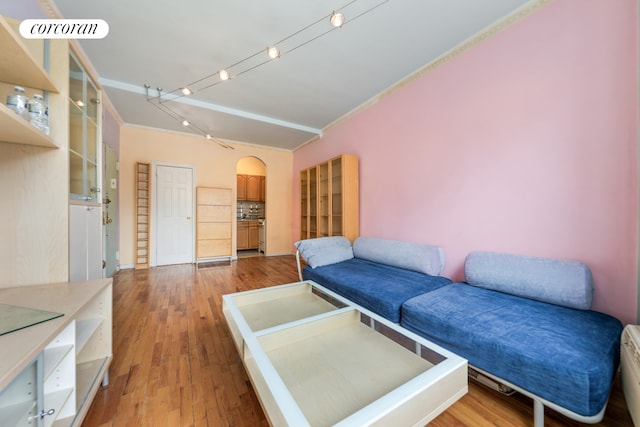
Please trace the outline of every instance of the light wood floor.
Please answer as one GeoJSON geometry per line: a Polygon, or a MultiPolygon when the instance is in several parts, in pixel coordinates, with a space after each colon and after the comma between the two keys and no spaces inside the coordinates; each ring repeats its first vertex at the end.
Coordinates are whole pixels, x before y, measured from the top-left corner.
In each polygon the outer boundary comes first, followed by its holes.
{"type": "MultiPolygon", "coordinates": [[[[221,295],[230,293],[298,281],[294,256],[241,258],[236,262],[198,269],[191,265],[168,266],[139,271],[125,270],[118,272],[114,278],[113,327],[113,360],[110,371],[110,384],[99,391],[85,420],[83,427],[106,426],[210,426],[269,426],[233,345],[221,311],[221,295]]],[[[533,422],[531,401],[522,395],[505,397],[471,381],[468,394],[433,421],[431,426],[531,426],[533,422]]],[[[617,379],[604,421],[597,426],[633,426],[617,379]]],[[[581,425],[550,410],[546,410],[546,426],[576,426],[581,425]]]]}

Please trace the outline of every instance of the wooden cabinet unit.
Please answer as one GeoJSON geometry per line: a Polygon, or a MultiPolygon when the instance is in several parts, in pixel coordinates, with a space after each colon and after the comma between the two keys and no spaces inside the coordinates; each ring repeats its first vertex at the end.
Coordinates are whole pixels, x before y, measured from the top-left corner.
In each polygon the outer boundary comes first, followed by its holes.
{"type": "Polygon", "coordinates": [[[252,221],[249,223],[248,236],[248,241],[249,249],[258,249],[259,245],[259,232],[258,225],[257,221],[252,221]]]}
{"type": "Polygon", "coordinates": [[[260,177],[256,175],[247,175],[246,184],[247,182],[246,199],[248,201],[260,201],[260,177]]]}
{"type": "Polygon", "coordinates": [[[237,175],[237,200],[246,200],[247,196],[247,175],[239,175],[241,174],[237,175]]]}
{"type": "Polygon", "coordinates": [[[247,221],[238,221],[237,226],[237,250],[242,250],[249,249],[249,225],[247,221]]]}
{"type": "Polygon", "coordinates": [[[359,236],[359,195],[358,172],[358,158],[354,155],[342,155],[301,171],[300,181],[301,185],[301,228],[300,238],[303,239],[332,236],[344,236],[352,241],[359,236]]]}
{"type": "Polygon", "coordinates": [[[259,227],[257,221],[238,221],[237,226],[237,250],[258,249],[259,245],[259,227]]]}
{"type": "Polygon", "coordinates": [[[5,208],[0,223],[0,251],[4,254],[0,259],[0,288],[64,281],[69,280],[69,165],[68,144],[69,132],[67,104],[69,42],[63,39],[52,39],[45,43],[40,39],[23,39],[18,30],[21,21],[0,16],[0,158],[2,162],[0,169],[0,190],[5,208]],[[26,95],[30,98],[36,93],[46,97],[49,107],[49,136],[33,126],[6,106],[7,94],[13,92],[15,84],[24,87],[26,95]]]}
{"type": "Polygon", "coordinates": [[[224,188],[197,187],[197,196],[196,251],[196,256],[198,260],[207,258],[230,257],[232,250],[232,190],[224,188]]]}
{"type": "Polygon", "coordinates": [[[259,176],[260,190],[260,192],[259,201],[264,202],[266,201],[266,177],[264,176],[259,176]]]}
{"type": "Polygon", "coordinates": [[[237,177],[237,200],[242,201],[265,201],[265,177],[258,175],[249,175],[239,174],[237,177]]]}

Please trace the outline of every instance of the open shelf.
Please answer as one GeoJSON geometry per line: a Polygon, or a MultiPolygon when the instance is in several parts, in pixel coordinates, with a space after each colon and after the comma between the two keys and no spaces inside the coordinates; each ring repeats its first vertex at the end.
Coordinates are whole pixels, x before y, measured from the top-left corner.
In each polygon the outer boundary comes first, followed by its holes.
{"type": "Polygon", "coordinates": [[[85,407],[85,400],[91,401],[96,390],[106,371],[110,357],[106,357],[78,364],[76,372],[76,386],[77,408],[85,407]],[[94,389],[93,393],[89,392],[94,389]]]}
{"type": "Polygon", "coordinates": [[[45,427],[49,427],[53,424],[51,420],[55,420],[55,415],[58,415],[61,408],[62,408],[66,405],[69,398],[73,393],[73,388],[65,388],[67,389],[57,390],[57,391],[45,394],[45,408],[56,408],[56,412],[49,418],[45,417],[45,427]]]}
{"type": "Polygon", "coordinates": [[[3,425],[12,426],[17,425],[21,422],[31,414],[35,415],[36,409],[36,401],[29,401],[27,402],[23,402],[8,406],[0,407],[0,411],[2,412],[2,419],[3,425]]]}
{"type": "Polygon", "coordinates": [[[88,341],[104,320],[101,318],[90,318],[92,319],[77,320],[76,343],[76,354],[80,353],[88,341]]]}
{"type": "Polygon", "coordinates": [[[16,32],[7,21],[4,17],[0,16],[0,44],[3,48],[3,61],[0,62],[0,81],[35,88],[46,90],[51,92],[60,93],[58,89],[42,66],[34,58],[16,32]]]}
{"type": "Polygon", "coordinates": [[[44,350],[45,355],[44,358],[44,378],[46,382],[46,380],[69,352],[73,349],[73,345],[64,345],[56,347],[48,348],[44,350]]]}
{"type": "Polygon", "coordinates": [[[3,104],[0,103],[0,141],[6,142],[40,146],[52,148],[59,148],[55,141],[49,136],[44,133],[33,126],[3,104]]]}

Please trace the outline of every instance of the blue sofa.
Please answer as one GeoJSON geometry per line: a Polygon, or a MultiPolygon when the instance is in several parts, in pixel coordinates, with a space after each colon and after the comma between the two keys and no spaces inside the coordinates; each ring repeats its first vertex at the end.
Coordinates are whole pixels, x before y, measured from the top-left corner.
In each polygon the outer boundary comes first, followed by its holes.
{"type": "Polygon", "coordinates": [[[580,262],[485,252],[472,252],[465,261],[465,282],[453,283],[440,275],[445,260],[438,247],[379,239],[357,238],[352,248],[343,240],[307,240],[296,243],[299,255],[311,262],[301,270],[302,278],[314,281],[389,319],[439,345],[469,360],[471,376],[502,391],[519,391],[534,400],[534,425],[544,426],[544,406],[548,407],[580,422],[597,423],[603,418],[612,383],[619,365],[619,353],[622,324],[612,316],[590,310],[593,296],[592,276],[588,267],[580,262]],[[415,273],[426,277],[419,280],[412,278],[415,273]]]}
{"type": "Polygon", "coordinates": [[[362,237],[355,240],[353,246],[345,237],[328,237],[297,242],[298,254],[308,263],[300,273],[300,279],[312,280],[354,302],[395,323],[400,323],[401,307],[404,302],[412,298],[429,292],[451,283],[451,280],[439,275],[444,265],[444,254],[441,248],[435,246],[362,237]]]}

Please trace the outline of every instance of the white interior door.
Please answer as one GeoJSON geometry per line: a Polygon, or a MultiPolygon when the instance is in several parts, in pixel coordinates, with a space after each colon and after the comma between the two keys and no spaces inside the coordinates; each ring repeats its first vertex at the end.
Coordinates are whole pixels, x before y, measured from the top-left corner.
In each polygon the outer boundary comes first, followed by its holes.
{"type": "Polygon", "coordinates": [[[158,165],[156,169],[156,182],[155,191],[157,227],[156,237],[156,265],[192,263],[194,259],[193,253],[194,249],[193,212],[193,169],[189,167],[158,165]]]}

